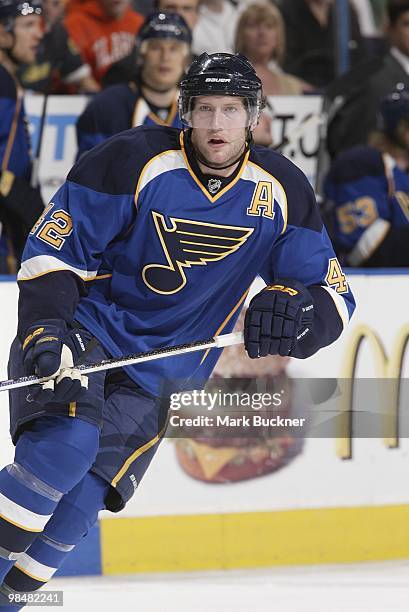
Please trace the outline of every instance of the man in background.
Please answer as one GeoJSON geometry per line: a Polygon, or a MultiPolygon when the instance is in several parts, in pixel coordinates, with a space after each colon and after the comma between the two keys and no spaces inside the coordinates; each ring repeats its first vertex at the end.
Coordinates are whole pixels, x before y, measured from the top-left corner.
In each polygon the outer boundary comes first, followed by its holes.
{"type": "Polygon", "coordinates": [[[382,100],[397,87],[409,87],[409,0],[388,0],[387,7],[388,23],[386,33],[389,49],[382,58],[377,57],[361,63],[348,73],[333,83],[327,93],[330,102],[337,100],[343,101],[328,127],[327,140],[327,146],[330,156],[334,157],[342,151],[359,144],[366,144],[371,131],[376,129],[379,106],[382,100]]]}
{"type": "Polygon", "coordinates": [[[33,62],[42,37],[41,22],[41,2],[38,0],[22,3],[17,0],[0,0],[0,221],[1,225],[0,252],[0,273],[15,273],[18,265],[26,238],[32,226],[43,210],[43,204],[39,190],[30,185],[32,169],[31,160],[31,146],[24,106],[23,91],[17,82],[16,75],[19,65],[33,62]]]}
{"type": "Polygon", "coordinates": [[[199,9],[199,0],[157,0],[155,4],[156,11],[167,12],[172,12],[177,13],[182,16],[185,20],[193,35],[193,33],[198,21],[199,9]]]}
{"type": "Polygon", "coordinates": [[[63,23],[64,7],[64,0],[44,0],[42,17],[43,21],[44,36],[37,52],[35,62],[22,66],[18,72],[18,77],[21,84],[26,89],[45,94],[62,93],[89,93],[99,91],[100,87],[92,77],[90,66],[84,62],[76,46],[69,36],[63,23]]]}
{"type": "MultiPolygon", "coordinates": [[[[335,45],[336,37],[335,4],[334,0],[281,0],[280,5],[286,28],[286,59],[284,65],[285,70],[311,84],[317,89],[322,90],[336,77],[335,45]]],[[[350,33],[349,48],[351,65],[355,64],[364,57],[364,47],[357,16],[352,3],[349,8],[349,25],[350,33]]]]}
{"type": "MultiPolygon", "coordinates": [[[[159,12],[173,12],[182,16],[192,33],[192,36],[198,20],[199,0],[157,0],[155,3],[155,10],[159,12]]],[[[127,82],[135,77],[135,63],[137,60],[137,49],[134,47],[129,55],[121,60],[114,63],[104,76],[102,83],[103,87],[120,83],[127,82]]],[[[191,60],[195,59],[194,53],[191,60]]]]}
{"type": "Polygon", "coordinates": [[[78,156],[117,133],[139,125],[166,125],[174,127],[181,127],[177,111],[178,84],[190,60],[191,33],[182,17],[175,13],[154,13],[147,20],[141,29],[137,40],[136,49],[137,61],[134,62],[134,77],[132,81],[111,86],[105,89],[94,97],[77,121],[78,156]]]}
{"type": "Polygon", "coordinates": [[[86,0],[82,3],[75,2],[72,6],[68,5],[65,23],[69,34],[79,49],[84,61],[90,65],[94,79],[100,84],[104,75],[113,63],[129,55],[135,43],[135,37],[143,22],[143,16],[130,8],[128,0],[86,0]]]}

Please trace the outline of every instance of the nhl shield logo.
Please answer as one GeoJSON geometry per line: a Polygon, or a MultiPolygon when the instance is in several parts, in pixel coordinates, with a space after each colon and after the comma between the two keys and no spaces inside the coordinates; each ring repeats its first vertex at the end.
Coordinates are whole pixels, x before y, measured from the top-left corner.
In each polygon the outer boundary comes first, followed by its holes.
{"type": "Polygon", "coordinates": [[[221,184],[221,180],[212,178],[208,180],[208,190],[211,194],[215,194],[220,189],[222,182],[221,184]]]}

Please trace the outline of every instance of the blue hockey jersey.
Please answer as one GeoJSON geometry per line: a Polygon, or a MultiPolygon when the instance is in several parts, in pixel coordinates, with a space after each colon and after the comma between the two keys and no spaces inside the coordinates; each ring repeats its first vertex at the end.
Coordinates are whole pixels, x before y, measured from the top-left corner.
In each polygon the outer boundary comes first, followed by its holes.
{"type": "Polygon", "coordinates": [[[182,126],[177,113],[177,99],[175,98],[169,109],[156,108],[144,98],[135,82],[119,84],[106,88],[93,97],[91,101],[77,120],[76,128],[78,148],[77,159],[85,152],[121,131],[141,125],[165,125],[178,128],[182,126]]]}
{"type": "Polygon", "coordinates": [[[372,252],[378,245],[389,225],[396,227],[409,225],[409,175],[397,166],[392,157],[368,146],[357,146],[339,155],[335,161],[328,175],[325,186],[326,196],[335,203],[335,238],[338,248],[349,254],[365,235],[365,251],[372,252]],[[375,221],[379,227],[379,231],[373,231],[375,221]],[[380,219],[389,223],[379,223],[380,219]],[[368,229],[373,228],[369,234],[368,229]]]}
{"type": "MultiPolygon", "coordinates": [[[[264,147],[250,146],[233,181],[212,196],[195,175],[186,152],[183,131],[164,127],[139,127],[122,133],[90,151],[79,160],[32,231],[26,245],[18,278],[20,288],[19,327],[21,338],[28,326],[43,318],[63,318],[69,322],[75,319],[95,335],[111,355],[117,356],[196,341],[232,330],[251,284],[259,273],[268,284],[279,278],[297,279],[309,287],[314,299],[314,330],[297,344],[296,357],[307,357],[337,339],[354,310],[354,299],[320,218],[311,186],[301,171],[285,157],[264,147]]],[[[154,394],[160,394],[164,382],[172,381],[173,388],[186,388],[195,380],[206,380],[221,353],[217,348],[207,353],[199,352],[128,367],[127,372],[141,387],[154,394]]]]}

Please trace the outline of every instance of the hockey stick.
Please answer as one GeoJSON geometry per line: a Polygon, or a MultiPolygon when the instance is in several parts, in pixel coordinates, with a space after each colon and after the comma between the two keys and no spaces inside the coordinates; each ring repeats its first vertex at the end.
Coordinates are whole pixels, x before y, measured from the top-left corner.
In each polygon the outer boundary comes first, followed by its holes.
{"type": "MultiPolygon", "coordinates": [[[[191,352],[240,344],[243,342],[243,333],[237,332],[214,337],[209,339],[167,348],[162,348],[143,353],[136,353],[118,358],[113,358],[105,360],[92,364],[86,364],[74,368],[83,374],[87,374],[119,367],[123,367],[167,357],[185,354],[191,352]]],[[[9,390],[46,382],[50,377],[40,378],[33,375],[9,380],[0,382],[0,391],[9,390]]]]}

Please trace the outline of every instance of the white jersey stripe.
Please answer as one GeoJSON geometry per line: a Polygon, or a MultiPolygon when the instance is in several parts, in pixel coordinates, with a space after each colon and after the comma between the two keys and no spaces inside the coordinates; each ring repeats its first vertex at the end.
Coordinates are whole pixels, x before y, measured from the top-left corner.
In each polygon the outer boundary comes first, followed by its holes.
{"type": "Polygon", "coordinates": [[[157,177],[168,171],[180,169],[180,168],[187,169],[183,156],[182,151],[178,150],[170,150],[158,155],[149,162],[144,168],[138,184],[138,194],[153,180],[157,177]]]}
{"type": "Polygon", "coordinates": [[[95,278],[97,275],[97,271],[88,271],[77,268],[55,257],[47,255],[39,255],[22,262],[17,279],[19,281],[31,280],[37,277],[51,272],[63,270],[68,270],[73,272],[84,280],[89,280],[95,278]]]}
{"type": "Polygon", "coordinates": [[[10,523],[28,531],[42,531],[52,515],[41,515],[33,512],[16,503],[0,493],[0,516],[10,523]]]}
{"type": "Polygon", "coordinates": [[[15,565],[18,568],[36,580],[46,582],[51,579],[54,574],[58,568],[49,567],[41,563],[30,557],[27,553],[23,553],[23,554],[19,556],[18,560],[15,565]]]}

